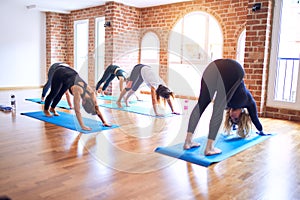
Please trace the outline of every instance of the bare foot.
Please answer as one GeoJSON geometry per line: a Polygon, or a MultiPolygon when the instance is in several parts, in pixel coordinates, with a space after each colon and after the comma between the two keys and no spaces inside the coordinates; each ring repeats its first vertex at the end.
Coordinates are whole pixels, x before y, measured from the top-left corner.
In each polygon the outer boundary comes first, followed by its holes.
{"type": "Polygon", "coordinates": [[[120,108],[122,108],[122,105],[120,101],[116,101],[117,106],[120,108]]]}
{"type": "Polygon", "coordinates": [[[49,110],[44,110],[44,112],[45,116],[50,117],[52,117],[51,112],[50,114],[49,110]]]}
{"type": "Polygon", "coordinates": [[[102,92],[102,89],[98,89],[97,92],[98,94],[99,92],[100,96],[106,96],[103,90],[102,92]]]}
{"type": "Polygon", "coordinates": [[[126,107],[130,107],[129,106],[128,100],[125,100],[126,107]]]}
{"type": "Polygon", "coordinates": [[[195,142],[189,142],[188,144],[186,141],[183,147],[185,150],[192,149],[190,148],[195,148],[200,146],[200,144],[195,142]]]}
{"type": "Polygon", "coordinates": [[[61,115],[57,112],[56,111],[54,108],[50,108],[50,112],[51,112],[55,115],[53,116],[58,116],[61,115]]]}
{"type": "Polygon", "coordinates": [[[219,154],[223,153],[221,152],[223,151],[219,149],[214,147],[213,149],[208,149],[210,150],[206,149],[205,151],[205,155],[208,156],[219,154]]]}

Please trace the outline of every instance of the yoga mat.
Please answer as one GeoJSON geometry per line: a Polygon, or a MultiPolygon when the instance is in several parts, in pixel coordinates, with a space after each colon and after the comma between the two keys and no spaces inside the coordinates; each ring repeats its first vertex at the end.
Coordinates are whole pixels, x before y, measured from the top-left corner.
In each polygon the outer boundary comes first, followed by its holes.
{"type": "MultiPolygon", "coordinates": [[[[61,99],[57,105],[57,107],[66,109],[70,110],[70,108],[67,102],[67,101],[62,99],[62,101],[61,99]]],[[[24,100],[30,101],[41,104],[44,104],[44,100],[42,103],[41,98],[27,98],[24,100]]]]}
{"type": "MultiPolygon", "coordinates": [[[[222,153],[220,154],[209,156],[204,156],[203,152],[200,152],[201,146],[196,148],[192,148],[188,150],[183,150],[183,143],[177,144],[172,146],[162,147],[156,147],[155,152],[163,154],[172,157],[196,164],[206,167],[214,163],[216,163],[226,159],[234,155],[263,141],[275,135],[271,134],[266,136],[261,136],[253,132],[250,137],[246,138],[241,138],[236,135],[230,135],[220,134],[216,143],[215,147],[216,147],[222,150],[222,153]]],[[[199,143],[204,146],[207,140],[207,135],[199,138],[192,140],[199,143]]]]}
{"type": "Polygon", "coordinates": [[[118,97],[116,96],[107,95],[103,96],[101,96],[101,95],[96,98],[103,100],[117,101],[118,97]]]}
{"type": "Polygon", "coordinates": [[[93,128],[90,131],[82,130],[78,122],[76,117],[72,114],[67,113],[63,112],[59,112],[60,116],[58,116],[46,117],[43,112],[44,111],[37,111],[33,112],[29,112],[21,113],[21,115],[23,115],[37,119],[43,121],[50,123],[76,131],[78,131],[82,133],[88,133],[97,132],[110,129],[120,127],[116,125],[112,125],[112,127],[106,127],[102,126],[102,122],[95,120],[87,118],[83,118],[84,124],[87,126],[93,128]]]}
{"type": "Polygon", "coordinates": [[[152,105],[148,101],[146,106],[145,103],[143,103],[131,105],[128,107],[122,104],[123,108],[119,108],[116,103],[110,103],[102,104],[98,105],[107,108],[113,109],[130,112],[144,115],[149,116],[160,118],[162,118],[174,116],[171,112],[166,114],[162,116],[156,116],[153,111],[153,108],[148,106],[150,105],[148,104],[152,105]]]}
{"type": "MultiPolygon", "coordinates": [[[[103,96],[98,96],[97,98],[101,100],[102,100],[117,101],[118,99],[118,97],[116,96],[107,95],[103,96]]],[[[137,103],[139,101],[143,101],[141,100],[129,100],[129,104],[137,103]]]]}

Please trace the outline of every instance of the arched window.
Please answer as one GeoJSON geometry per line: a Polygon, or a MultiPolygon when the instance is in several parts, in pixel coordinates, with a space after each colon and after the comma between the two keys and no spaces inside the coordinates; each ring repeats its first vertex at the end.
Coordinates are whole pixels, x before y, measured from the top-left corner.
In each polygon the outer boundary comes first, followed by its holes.
{"type": "Polygon", "coordinates": [[[170,34],[168,51],[169,59],[169,71],[168,69],[169,80],[168,85],[173,89],[176,94],[188,96],[199,96],[200,84],[202,73],[209,62],[222,57],[223,51],[223,35],[219,24],[215,18],[208,14],[203,12],[193,12],[186,15],[176,23],[170,34]]]}
{"type": "Polygon", "coordinates": [[[149,65],[154,68],[155,72],[157,72],[159,75],[159,58],[160,44],[158,36],[153,32],[147,32],[143,37],[141,43],[141,63],[149,65]]]}
{"type": "Polygon", "coordinates": [[[238,40],[237,49],[236,59],[243,67],[244,62],[245,46],[246,33],[246,29],[244,29],[241,33],[238,40]]]}

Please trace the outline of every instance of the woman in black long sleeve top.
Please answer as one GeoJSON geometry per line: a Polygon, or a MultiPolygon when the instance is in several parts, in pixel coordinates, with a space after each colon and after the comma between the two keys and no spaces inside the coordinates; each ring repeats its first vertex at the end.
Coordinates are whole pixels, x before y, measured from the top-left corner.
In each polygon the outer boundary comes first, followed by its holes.
{"type": "Polygon", "coordinates": [[[250,92],[246,88],[243,81],[244,75],[244,71],[241,65],[236,61],[229,59],[220,59],[212,62],[208,65],[203,74],[199,99],[191,114],[189,121],[186,139],[184,145],[184,149],[189,149],[201,145],[192,141],[193,134],[199,121],[201,116],[208,105],[213,101],[213,110],[209,126],[209,132],[208,139],[205,150],[205,155],[212,155],[221,153],[220,149],[214,147],[213,143],[216,138],[219,129],[223,119],[224,109],[227,107],[229,111],[229,119],[234,124],[239,124],[244,109],[247,108],[251,119],[258,131],[262,132],[262,126],[258,118],[256,104],[250,92]]]}

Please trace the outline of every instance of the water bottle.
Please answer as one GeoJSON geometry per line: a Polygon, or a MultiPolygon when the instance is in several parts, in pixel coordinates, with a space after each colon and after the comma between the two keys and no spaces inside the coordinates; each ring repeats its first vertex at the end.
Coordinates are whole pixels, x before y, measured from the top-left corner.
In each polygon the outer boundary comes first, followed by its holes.
{"type": "Polygon", "coordinates": [[[189,100],[187,99],[184,100],[183,113],[184,115],[188,115],[188,106],[189,100]]]}
{"type": "Polygon", "coordinates": [[[12,94],[11,97],[11,106],[14,111],[16,108],[16,100],[15,95],[12,94]]]}

